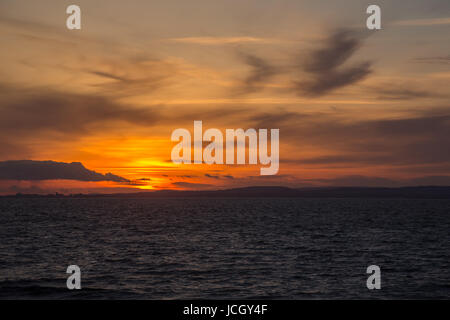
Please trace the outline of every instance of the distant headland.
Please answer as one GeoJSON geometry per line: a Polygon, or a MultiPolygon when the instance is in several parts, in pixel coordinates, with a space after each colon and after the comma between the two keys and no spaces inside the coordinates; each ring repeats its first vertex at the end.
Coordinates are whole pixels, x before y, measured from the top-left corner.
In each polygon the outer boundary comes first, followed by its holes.
{"type": "Polygon", "coordinates": [[[328,187],[306,188],[292,188],[277,186],[255,186],[253,187],[237,188],[220,190],[204,191],[161,190],[130,193],[98,194],[71,194],[67,195],[58,193],[45,195],[35,194],[20,194],[0,196],[0,198],[392,198],[421,199],[450,199],[450,186],[429,186],[407,187],[392,188],[370,187],[328,187]]]}

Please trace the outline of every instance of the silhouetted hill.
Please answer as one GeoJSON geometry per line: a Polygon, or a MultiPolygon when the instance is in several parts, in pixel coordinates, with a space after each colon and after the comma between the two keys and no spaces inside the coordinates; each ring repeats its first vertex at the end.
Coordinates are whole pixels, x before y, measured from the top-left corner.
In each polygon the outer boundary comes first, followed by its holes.
{"type": "Polygon", "coordinates": [[[42,195],[20,194],[2,197],[27,198],[39,197],[64,198],[90,198],[94,197],[135,198],[236,198],[272,197],[277,198],[284,197],[307,198],[411,198],[450,199],[450,187],[425,186],[421,187],[384,188],[362,187],[334,187],[312,188],[299,188],[299,189],[276,186],[250,187],[208,191],[186,191],[164,190],[117,194],[87,194],[65,195],[60,194],[42,195]]]}

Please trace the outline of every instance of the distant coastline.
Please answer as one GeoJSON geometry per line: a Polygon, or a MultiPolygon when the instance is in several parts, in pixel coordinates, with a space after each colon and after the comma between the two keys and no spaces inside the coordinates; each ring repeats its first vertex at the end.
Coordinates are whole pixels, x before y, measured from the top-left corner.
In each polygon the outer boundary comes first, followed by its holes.
{"type": "Polygon", "coordinates": [[[269,197],[276,198],[394,198],[417,199],[450,199],[450,186],[429,186],[407,187],[390,188],[382,187],[327,187],[305,188],[292,188],[277,186],[254,186],[256,187],[235,188],[231,189],[204,191],[193,191],[163,190],[128,193],[94,194],[48,194],[44,195],[40,194],[26,194],[18,193],[14,195],[6,195],[0,196],[0,198],[103,198],[261,198],[265,198],[269,197]]]}

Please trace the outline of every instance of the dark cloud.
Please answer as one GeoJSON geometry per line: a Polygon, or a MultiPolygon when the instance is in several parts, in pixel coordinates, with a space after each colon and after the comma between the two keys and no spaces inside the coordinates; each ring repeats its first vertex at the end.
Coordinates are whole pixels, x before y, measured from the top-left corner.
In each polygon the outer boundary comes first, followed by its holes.
{"type": "Polygon", "coordinates": [[[423,63],[440,64],[450,64],[450,55],[446,55],[448,56],[442,56],[426,57],[416,58],[415,61],[423,63]]]}
{"type": "Polygon", "coordinates": [[[84,181],[110,181],[127,183],[129,180],[110,173],[104,174],[99,173],[87,169],[79,162],[66,163],[62,162],[46,161],[20,160],[14,161],[6,161],[0,162],[0,180],[55,180],[60,179],[84,181]]]}
{"type": "Polygon", "coordinates": [[[219,123],[223,125],[225,120],[229,123],[235,123],[242,113],[250,113],[251,111],[241,107],[219,106],[215,108],[197,108],[182,110],[176,108],[176,112],[161,105],[155,105],[143,107],[136,107],[129,104],[119,103],[107,96],[95,94],[78,94],[61,92],[44,88],[24,88],[0,83],[0,138],[4,154],[15,155],[9,159],[28,157],[33,158],[30,150],[34,147],[28,143],[29,138],[54,141],[72,141],[80,137],[116,128],[120,129],[125,127],[133,130],[148,129],[156,125],[170,125],[174,123],[192,126],[193,120],[201,119],[211,125],[219,123]],[[217,112],[220,108],[221,118],[217,118],[217,112]]]}
{"type": "Polygon", "coordinates": [[[146,58],[136,58],[124,60],[120,62],[111,61],[103,70],[86,70],[87,73],[98,76],[107,80],[99,84],[91,85],[101,90],[104,95],[125,97],[126,96],[132,96],[150,93],[169,85],[169,80],[178,73],[178,67],[174,64],[162,60],[146,58]]]}
{"type": "Polygon", "coordinates": [[[32,158],[36,155],[32,151],[36,148],[29,143],[30,139],[44,141],[58,142],[71,141],[96,132],[100,132],[106,128],[127,126],[149,128],[155,125],[162,117],[158,107],[136,108],[132,106],[120,104],[106,97],[83,94],[68,94],[45,89],[28,89],[12,87],[8,93],[0,95],[0,139],[2,143],[2,159],[32,158]]]}
{"type": "Polygon", "coordinates": [[[357,152],[352,153],[347,153],[340,155],[328,155],[310,158],[306,158],[298,160],[286,160],[285,162],[289,163],[304,164],[316,164],[331,165],[336,164],[336,165],[356,162],[361,163],[372,164],[390,160],[390,158],[388,157],[377,156],[373,154],[361,154],[357,152]]]}
{"type": "Polygon", "coordinates": [[[281,161],[297,161],[301,164],[323,164],[327,166],[334,164],[351,167],[358,167],[362,165],[409,166],[413,165],[440,164],[450,162],[450,149],[443,147],[450,145],[450,109],[436,111],[431,108],[425,113],[416,113],[404,118],[356,121],[348,121],[324,114],[310,117],[308,121],[298,121],[291,123],[287,123],[280,128],[284,138],[292,143],[302,142],[305,148],[309,146],[320,146],[329,153],[315,158],[292,159],[281,159],[281,161]]]}
{"type": "Polygon", "coordinates": [[[216,179],[220,179],[220,176],[208,174],[206,174],[203,176],[210,178],[216,179]]]}
{"type": "Polygon", "coordinates": [[[343,66],[362,45],[363,37],[355,32],[348,30],[337,30],[328,37],[324,46],[311,52],[308,57],[300,62],[300,68],[305,71],[309,79],[296,82],[296,86],[300,93],[311,96],[322,96],[338,88],[344,87],[356,83],[365,78],[372,72],[371,67],[371,62],[362,62],[349,66],[343,66]]]}
{"type": "Polygon", "coordinates": [[[335,89],[349,85],[353,84],[365,78],[369,74],[371,73],[370,66],[372,65],[368,62],[365,62],[353,67],[350,67],[344,70],[337,71],[335,70],[330,70],[329,72],[312,75],[312,80],[298,83],[298,87],[301,91],[307,95],[314,96],[321,96],[327,94],[335,89]]]}
{"type": "Polygon", "coordinates": [[[138,179],[134,180],[130,180],[127,182],[122,183],[123,185],[136,186],[147,186],[149,181],[151,181],[151,178],[150,180],[146,179],[138,179]]]}
{"type": "Polygon", "coordinates": [[[265,129],[270,128],[278,128],[283,125],[291,121],[297,121],[306,119],[307,115],[295,112],[285,111],[279,110],[281,111],[270,113],[272,112],[259,112],[248,116],[247,120],[254,124],[251,126],[256,129],[263,128],[265,129]]]}
{"type": "Polygon", "coordinates": [[[401,83],[402,84],[394,83],[385,83],[369,89],[369,90],[374,93],[377,99],[384,100],[407,100],[425,98],[444,98],[449,96],[448,94],[444,94],[441,92],[436,92],[431,90],[427,90],[420,88],[417,84],[401,83]]]}
{"type": "Polygon", "coordinates": [[[360,37],[357,37],[355,33],[349,30],[340,29],[329,35],[325,42],[324,46],[311,52],[303,67],[305,71],[316,73],[327,72],[340,66],[348,60],[356,51],[361,45],[361,41],[360,37]]]}
{"type": "Polygon", "coordinates": [[[216,179],[219,180],[223,178],[232,180],[233,179],[235,178],[231,175],[221,175],[223,176],[217,175],[205,174],[204,176],[208,178],[216,179]]]}
{"type": "Polygon", "coordinates": [[[364,36],[354,31],[345,29],[341,29],[330,34],[322,47],[311,51],[306,57],[295,62],[293,67],[281,66],[277,66],[269,62],[269,59],[264,59],[251,54],[240,54],[246,64],[251,67],[251,71],[247,78],[241,83],[239,88],[238,93],[250,93],[261,90],[270,78],[277,74],[286,72],[289,70],[296,72],[300,70],[307,79],[294,82],[296,92],[303,95],[312,96],[322,96],[336,89],[356,83],[365,78],[372,72],[372,63],[367,61],[347,66],[345,64],[363,44],[364,36]]]}
{"type": "Polygon", "coordinates": [[[239,86],[237,93],[243,94],[252,93],[261,90],[269,79],[281,71],[276,67],[270,64],[264,59],[251,54],[240,54],[242,59],[251,69],[250,73],[239,86]]]}
{"type": "Polygon", "coordinates": [[[425,90],[409,88],[396,88],[391,86],[387,86],[382,88],[376,89],[377,98],[381,100],[406,100],[422,98],[435,97],[439,95],[425,90]]]}
{"type": "Polygon", "coordinates": [[[66,94],[59,92],[44,90],[34,90],[32,91],[23,91],[21,97],[12,97],[9,101],[6,96],[0,99],[1,104],[0,109],[2,116],[0,119],[0,134],[7,132],[11,134],[18,134],[25,131],[35,133],[38,131],[49,131],[58,132],[66,134],[82,134],[88,131],[91,126],[113,121],[118,122],[125,122],[142,126],[152,126],[158,119],[159,113],[156,108],[134,108],[116,103],[106,97],[89,95],[66,94]]]}
{"type": "Polygon", "coordinates": [[[127,81],[127,79],[123,77],[107,72],[99,71],[89,71],[89,73],[99,76],[114,80],[125,82],[127,81]]]}

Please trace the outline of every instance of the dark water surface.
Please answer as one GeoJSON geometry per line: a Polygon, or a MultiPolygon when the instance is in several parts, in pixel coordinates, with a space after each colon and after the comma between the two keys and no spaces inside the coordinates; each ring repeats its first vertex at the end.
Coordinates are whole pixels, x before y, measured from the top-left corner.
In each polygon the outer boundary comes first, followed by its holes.
{"type": "Polygon", "coordinates": [[[59,199],[5,199],[0,199],[0,298],[46,298],[167,299],[224,298],[228,299],[255,298],[269,299],[408,298],[450,298],[450,200],[348,199],[59,199]],[[66,288],[66,267],[73,264],[80,266],[82,274],[82,290],[70,291],[66,288]],[[366,267],[373,264],[381,266],[382,290],[370,291],[366,288],[366,267]]]}

